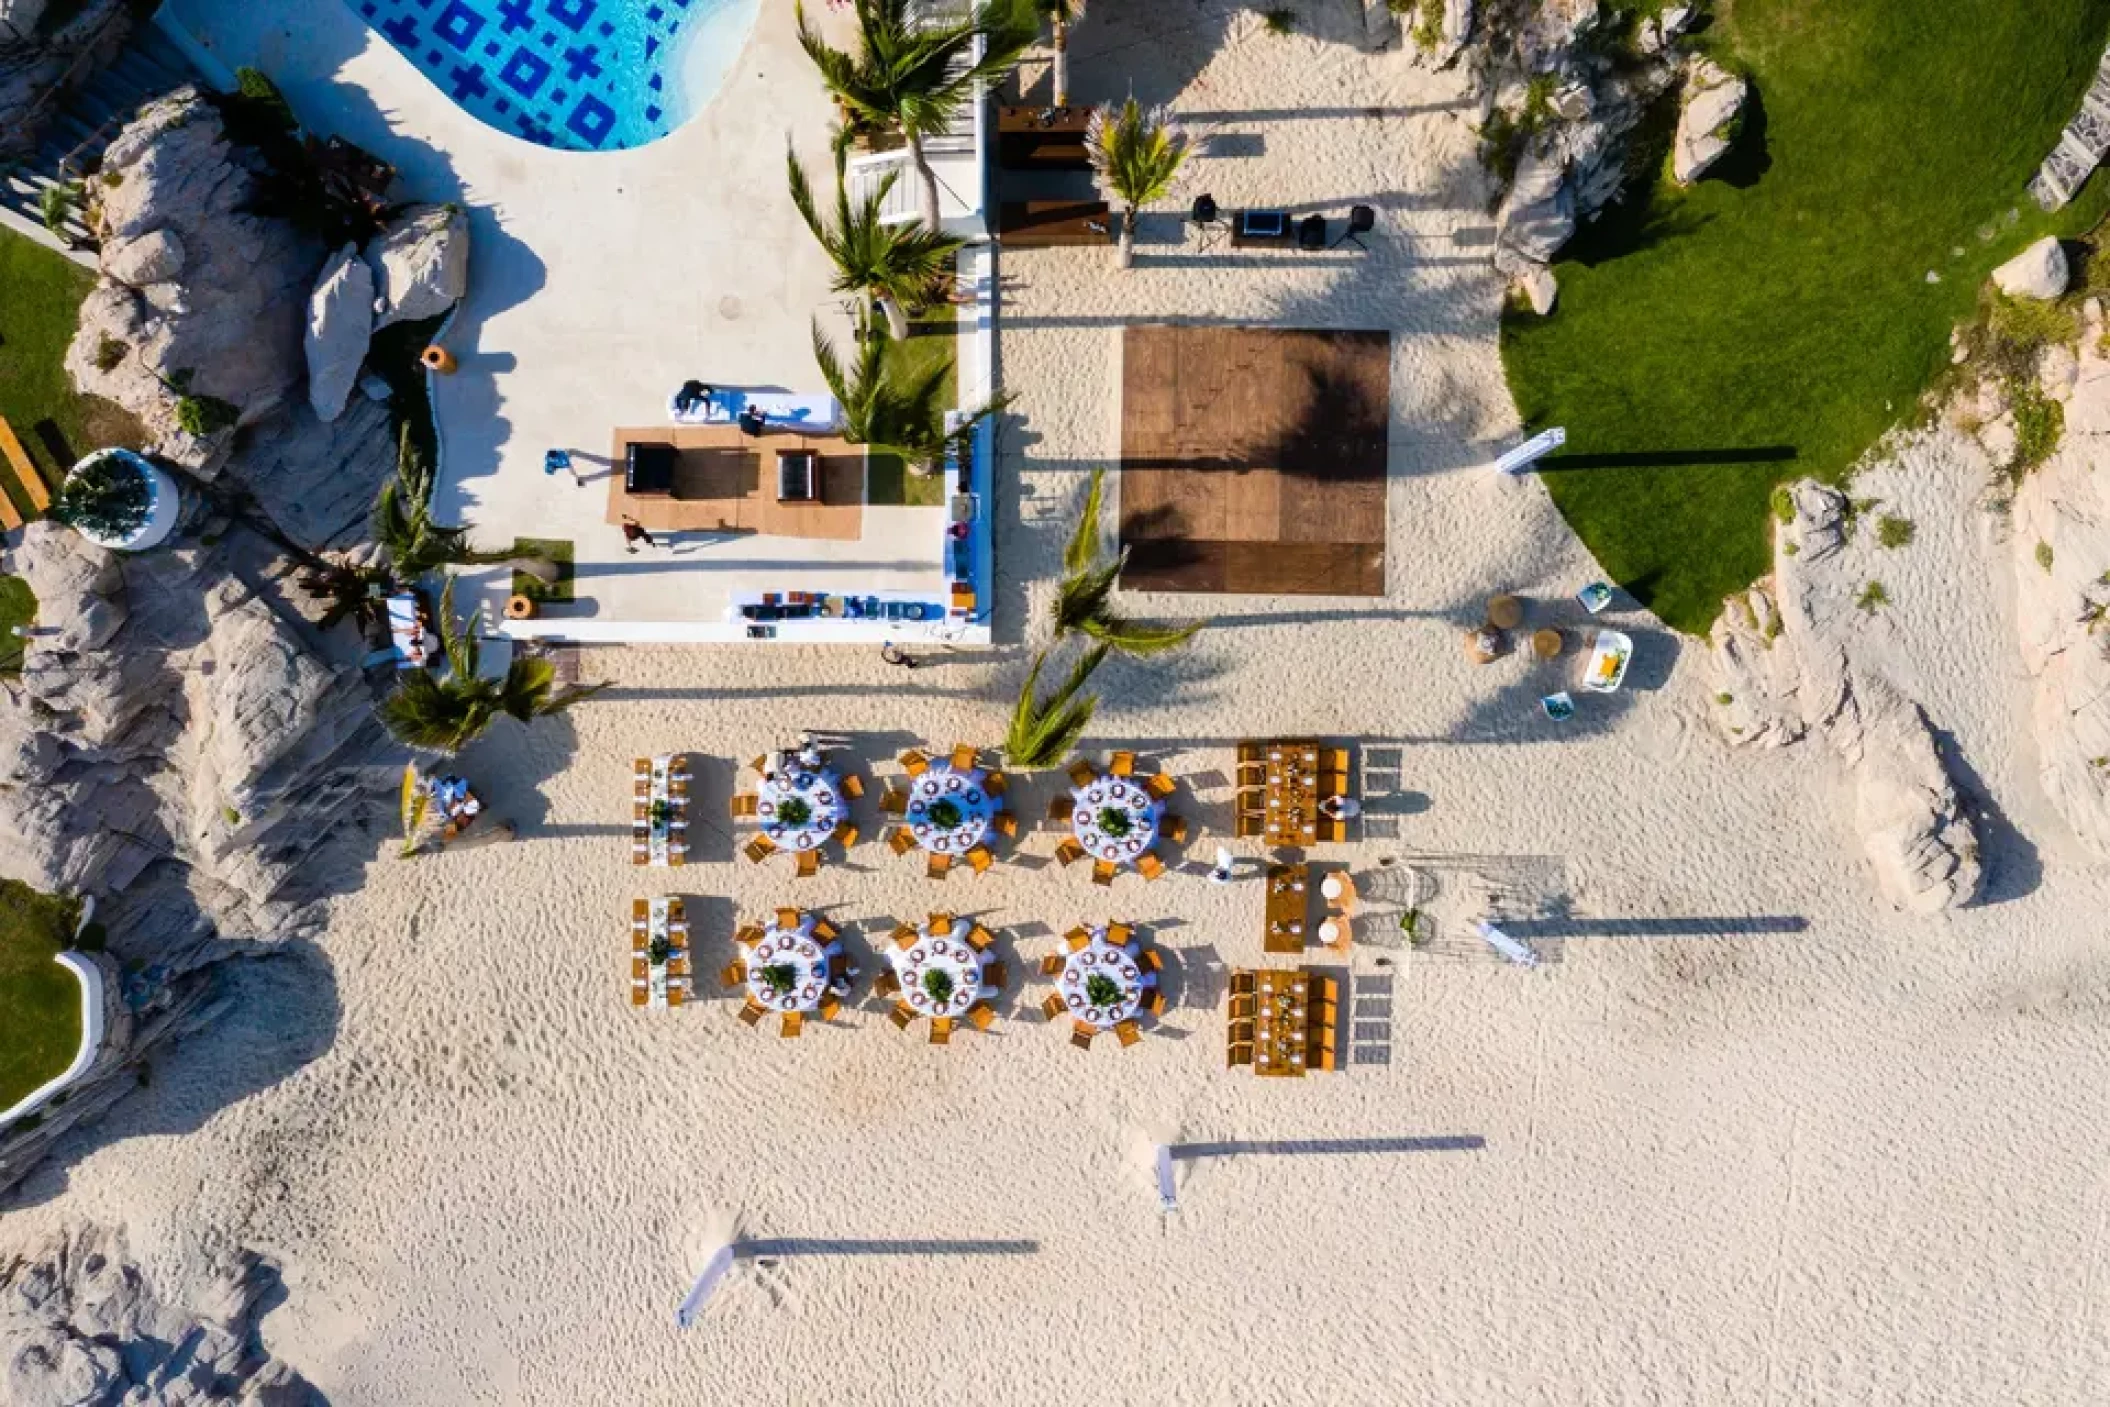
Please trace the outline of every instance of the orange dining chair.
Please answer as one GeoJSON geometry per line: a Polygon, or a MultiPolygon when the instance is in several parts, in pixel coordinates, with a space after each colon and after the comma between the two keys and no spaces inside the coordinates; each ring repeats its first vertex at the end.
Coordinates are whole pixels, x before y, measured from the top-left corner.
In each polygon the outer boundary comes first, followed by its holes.
{"type": "Polygon", "coordinates": [[[1185,843],[1189,835],[1189,824],[1186,818],[1180,815],[1168,815],[1160,826],[1161,833],[1174,844],[1185,843]]]}
{"type": "Polygon", "coordinates": [[[842,1008],[842,1002],[835,994],[831,993],[823,998],[817,1009],[817,1015],[821,1021],[832,1021],[840,1012],[842,1008]]]}
{"type": "Polygon", "coordinates": [[[731,799],[731,816],[736,819],[753,819],[758,813],[758,798],[752,793],[735,794],[731,799]]]}
{"type": "Polygon", "coordinates": [[[888,832],[886,843],[895,856],[903,855],[915,847],[915,841],[912,833],[905,827],[895,827],[888,832]]]}
{"type": "Polygon", "coordinates": [[[780,1037],[795,1039],[801,1035],[803,1027],[803,1014],[798,1011],[783,1013],[780,1025],[780,1037]]]}
{"type": "Polygon", "coordinates": [[[874,994],[882,998],[892,997],[900,993],[900,984],[898,976],[894,971],[888,969],[881,972],[874,982],[873,986],[874,994]]]}
{"type": "Polygon", "coordinates": [[[1045,998],[1041,1005],[1041,1010],[1048,1021],[1052,1022],[1061,1018],[1067,1011],[1066,1001],[1062,994],[1054,993],[1045,998]]]}
{"type": "Polygon", "coordinates": [[[1111,862],[1103,860],[1096,860],[1093,867],[1092,879],[1095,884],[1104,887],[1111,887],[1118,868],[1111,862]]]}
{"type": "Polygon", "coordinates": [[[759,864],[775,853],[778,847],[767,836],[757,835],[751,839],[743,849],[743,853],[750,862],[759,864]]]}
{"type": "Polygon", "coordinates": [[[1044,957],[1040,963],[1040,972],[1042,976],[1052,978],[1059,977],[1065,969],[1066,961],[1064,955],[1052,954],[1044,957]]]}
{"type": "Polygon", "coordinates": [[[1142,1007],[1154,1017],[1162,1017],[1168,1003],[1161,989],[1152,988],[1145,993],[1142,1002],[1142,1007]]]}
{"type": "Polygon", "coordinates": [[[751,946],[761,940],[764,935],[763,929],[758,925],[749,924],[743,926],[737,930],[734,936],[734,941],[741,946],[751,946]]]}
{"type": "Polygon", "coordinates": [[[999,811],[992,816],[991,829],[1008,839],[1016,837],[1018,827],[1016,818],[1010,811],[999,811]]]}
{"type": "Polygon", "coordinates": [[[928,853],[926,869],[927,878],[934,880],[943,880],[947,875],[951,867],[952,858],[949,853],[933,851],[928,853]]]}
{"type": "Polygon", "coordinates": [[[1137,959],[1137,965],[1144,972],[1155,975],[1163,971],[1162,959],[1156,951],[1145,949],[1137,959]]]}
{"type": "Polygon", "coordinates": [[[931,1023],[928,1040],[931,1045],[948,1045],[953,1027],[952,1018],[934,1017],[931,1023]]]}
{"type": "Polygon", "coordinates": [[[1155,881],[1165,873],[1165,865],[1153,852],[1147,850],[1138,856],[1136,863],[1138,869],[1146,881],[1155,881]]]}
{"type": "Polygon", "coordinates": [[[1109,765],[1109,771],[1114,777],[1129,778],[1133,776],[1136,762],[1136,754],[1131,751],[1117,751],[1112,754],[1109,765]]]}
{"type": "Polygon", "coordinates": [[[1065,867],[1083,858],[1086,853],[1082,844],[1073,836],[1066,836],[1059,842],[1055,855],[1056,860],[1065,867]]]}
{"type": "Polygon", "coordinates": [[[1134,931],[1131,925],[1116,922],[1108,924],[1107,931],[1108,941],[1117,947],[1126,945],[1134,936],[1134,931]]]}
{"type": "Polygon", "coordinates": [[[1227,1068],[1250,1066],[1253,1062],[1254,1048],[1249,1042],[1245,1044],[1233,1044],[1228,1047],[1227,1058],[1227,1068]]]}
{"type": "Polygon", "coordinates": [[[853,824],[845,823],[838,828],[835,838],[846,853],[860,838],[859,828],[853,824]]]}
{"type": "Polygon", "coordinates": [[[745,985],[747,975],[745,961],[735,960],[721,969],[719,976],[721,985],[729,990],[745,985]]]}
{"type": "Polygon", "coordinates": [[[905,813],[908,797],[906,793],[890,787],[883,791],[879,801],[880,810],[885,814],[898,815],[905,813]]]}
{"type": "Polygon", "coordinates": [[[967,940],[971,946],[979,952],[986,951],[994,941],[994,935],[977,921],[971,925],[967,940]]]}
{"type": "Polygon", "coordinates": [[[1008,983],[1008,967],[1003,961],[992,961],[985,965],[982,975],[982,984],[990,989],[1001,992],[1008,983]]]}
{"type": "Polygon", "coordinates": [[[633,1006],[643,1006],[648,1004],[649,996],[648,986],[640,984],[632,987],[631,997],[633,1006]]]}
{"type": "Polygon", "coordinates": [[[821,856],[817,849],[810,849],[797,852],[794,873],[796,878],[808,878],[816,876],[820,870],[821,856]]]}
{"type": "Polygon", "coordinates": [[[1068,794],[1058,794],[1050,799],[1046,812],[1046,819],[1051,822],[1069,822],[1074,812],[1076,804],[1068,794]]]}
{"type": "Polygon", "coordinates": [[[993,862],[993,855],[985,846],[977,845],[967,853],[967,860],[977,875],[985,873],[993,862]]]}
{"type": "Polygon", "coordinates": [[[840,788],[844,795],[853,800],[860,799],[864,794],[864,786],[860,777],[854,774],[845,774],[840,781],[840,788]]]}
{"type": "Polygon", "coordinates": [[[1149,794],[1159,800],[1169,799],[1176,790],[1176,782],[1167,774],[1158,772],[1145,780],[1144,785],[1149,794]]]}
{"type": "Polygon", "coordinates": [[[955,746],[950,755],[949,764],[956,771],[965,772],[974,770],[978,763],[978,749],[971,745],[962,743],[955,746]]]}
{"type": "Polygon", "coordinates": [[[903,752],[898,759],[902,767],[912,776],[918,776],[929,767],[929,758],[919,750],[910,749],[903,752]]]}
{"type": "Polygon", "coordinates": [[[1082,1021],[1078,1021],[1073,1024],[1071,1044],[1081,1049],[1089,1049],[1096,1034],[1096,1028],[1082,1021]]]}
{"type": "Polygon", "coordinates": [[[1097,776],[1097,772],[1092,763],[1085,759],[1080,758],[1073,762],[1068,769],[1068,774],[1074,785],[1081,787],[1089,785],[1097,776]]]}
{"type": "Polygon", "coordinates": [[[978,1031],[987,1031],[992,1024],[995,1016],[994,1009],[985,1003],[978,1003],[969,1011],[967,1019],[978,1031]]]}
{"type": "Polygon", "coordinates": [[[1138,1024],[1133,1018],[1116,1023],[1115,1031],[1122,1047],[1126,1048],[1138,1043],[1142,1038],[1142,1033],[1138,1024]]]}
{"type": "Polygon", "coordinates": [[[768,1008],[750,998],[739,1013],[742,1022],[751,1027],[755,1027],[768,1012],[768,1008]]]}
{"type": "Polygon", "coordinates": [[[824,943],[832,941],[840,936],[840,930],[827,918],[817,915],[814,920],[813,936],[824,943]]]}
{"type": "Polygon", "coordinates": [[[904,1030],[914,1022],[917,1017],[915,1010],[904,1001],[897,1001],[890,1011],[889,1018],[897,1027],[904,1030]]]}
{"type": "Polygon", "coordinates": [[[774,918],[776,926],[785,930],[793,930],[799,928],[803,916],[801,910],[795,907],[781,906],[775,910],[774,918]]]}
{"type": "Polygon", "coordinates": [[[990,796],[1002,796],[1006,794],[1008,784],[1005,775],[999,771],[992,770],[985,774],[984,788],[990,796]]]}
{"type": "Polygon", "coordinates": [[[1075,926],[1064,935],[1066,944],[1071,952],[1079,952],[1088,946],[1091,940],[1091,933],[1082,926],[1075,926]]]}
{"type": "Polygon", "coordinates": [[[914,947],[920,935],[913,926],[906,924],[897,924],[891,935],[896,947],[904,952],[914,947]]]}

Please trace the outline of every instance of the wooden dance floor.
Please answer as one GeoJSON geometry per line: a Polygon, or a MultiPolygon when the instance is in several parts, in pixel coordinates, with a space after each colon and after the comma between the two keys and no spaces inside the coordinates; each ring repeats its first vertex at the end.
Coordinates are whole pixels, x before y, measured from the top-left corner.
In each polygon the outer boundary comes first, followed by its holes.
{"type": "Polygon", "coordinates": [[[1390,336],[1386,332],[1140,325],[1124,329],[1120,485],[1120,540],[1130,553],[1121,583],[1126,589],[1177,592],[1375,596],[1384,594],[1390,336]]]}

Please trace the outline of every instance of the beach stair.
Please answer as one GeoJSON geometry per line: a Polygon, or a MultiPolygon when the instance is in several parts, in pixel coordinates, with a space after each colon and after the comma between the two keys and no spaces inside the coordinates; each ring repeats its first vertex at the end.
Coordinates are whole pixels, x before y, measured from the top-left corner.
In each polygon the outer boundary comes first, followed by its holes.
{"type": "MultiPolygon", "coordinates": [[[[12,427],[4,417],[0,417],[0,451],[35,515],[40,516],[49,510],[51,500],[48,489],[12,427]]],[[[0,523],[10,529],[21,526],[23,519],[8,494],[0,491],[0,523]]]]}
{"type": "MultiPolygon", "coordinates": [[[[10,168],[0,168],[0,206],[10,225],[25,226],[39,236],[45,230],[40,203],[45,189],[79,181],[99,167],[103,151],[141,106],[187,83],[204,83],[191,61],[158,26],[142,20],[107,64],[79,79],[58,99],[35,152],[10,168]]],[[[91,236],[76,210],[64,223],[62,237],[85,243],[91,236]]],[[[75,250],[71,257],[93,268],[93,256],[75,250]]]]}

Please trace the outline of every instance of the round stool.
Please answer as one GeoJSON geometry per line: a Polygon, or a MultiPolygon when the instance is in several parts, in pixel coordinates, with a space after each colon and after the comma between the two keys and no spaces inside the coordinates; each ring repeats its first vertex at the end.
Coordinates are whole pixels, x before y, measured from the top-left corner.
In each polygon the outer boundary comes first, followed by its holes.
{"type": "Polygon", "coordinates": [[[1536,631],[1533,636],[1533,651],[1539,659],[1550,660],[1558,657],[1563,651],[1565,642],[1563,636],[1559,630],[1547,628],[1536,631]]]}
{"type": "Polygon", "coordinates": [[[1522,617],[1522,602],[1516,595],[1502,594],[1489,599],[1487,615],[1489,624],[1500,630],[1514,629],[1520,622],[1522,617]]]}
{"type": "Polygon", "coordinates": [[[525,620],[534,618],[537,613],[537,606],[534,600],[524,594],[516,594],[509,597],[505,607],[505,617],[512,620],[525,620]]]}

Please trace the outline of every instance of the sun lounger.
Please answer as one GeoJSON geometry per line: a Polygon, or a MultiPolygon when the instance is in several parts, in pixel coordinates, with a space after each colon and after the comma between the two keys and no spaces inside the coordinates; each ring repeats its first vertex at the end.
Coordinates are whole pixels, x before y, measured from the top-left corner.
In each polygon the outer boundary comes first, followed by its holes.
{"type": "Polygon", "coordinates": [[[1582,687],[1595,692],[1612,693],[1620,688],[1633,651],[1633,643],[1630,637],[1619,631],[1603,630],[1597,634],[1582,680],[1582,687]]]}
{"type": "Polygon", "coordinates": [[[687,411],[677,408],[675,396],[669,396],[668,415],[675,424],[706,424],[729,425],[738,423],[743,412],[752,407],[762,411],[766,428],[824,434],[837,428],[841,418],[840,404],[831,396],[822,393],[795,394],[748,391],[721,387],[687,411]]]}

